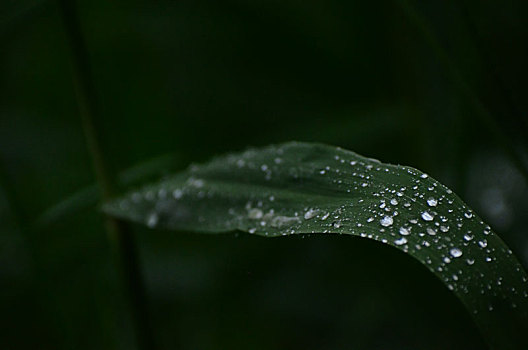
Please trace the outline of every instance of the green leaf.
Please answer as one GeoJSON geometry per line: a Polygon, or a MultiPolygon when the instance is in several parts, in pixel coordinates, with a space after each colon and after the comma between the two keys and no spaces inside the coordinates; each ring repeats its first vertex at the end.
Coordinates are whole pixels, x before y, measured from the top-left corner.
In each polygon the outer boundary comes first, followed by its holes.
{"type": "Polygon", "coordinates": [[[191,166],[187,171],[129,194],[105,206],[104,210],[109,214],[158,228],[214,233],[238,230],[268,237],[273,237],[297,234],[343,234],[370,238],[395,247],[418,260],[441,280],[465,305],[491,346],[498,349],[528,349],[528,286],[526,273],[505,243],[469,208],[449,189],[424,173],[410,167],[386,164],[339,148],[318,144],[292,142],[220,157],[202,165],[191,166]]]}

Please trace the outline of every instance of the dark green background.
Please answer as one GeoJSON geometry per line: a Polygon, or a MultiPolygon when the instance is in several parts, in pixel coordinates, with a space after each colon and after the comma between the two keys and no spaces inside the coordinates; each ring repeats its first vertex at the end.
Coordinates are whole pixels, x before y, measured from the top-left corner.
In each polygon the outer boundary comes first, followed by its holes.
{"type": "MultiPolygon", "coordinates": [[[[116,173],[155,157],[169,154],[171,161],[157,171],[158,176],[224,152],[289,140],[314,141],[341,146],[386,162],[410,165],[421,169],[452,188],[489,223],[528,267],[528,238],[525,225],[528,214],[526,183],[493,135],[500,132],[526,160],[528,92],[528,2],[436,1],[224,1],[78,1],[78,10],[93,69],[93,77],[99,104],[104,149],[116,173]],[[498,125],[487,127],[475,106],[475,95],[498,125]]],[[[301,238],[267,239],[237,235],[212,236],[149,230],[135,225],[156,339],[162,349],[479,349],[485,344],[459,301],[421,265],[396,250],[363,239],[322,236],[301,238]]],[[[0,197],[0,349],[132,349],[136,346],[118,273],[96,204],[85,205],[44,227],[35,225],[46,209],[95,182],[74,94],[70,50],[58,7],[55,1],[3,0],[0,7],[0,158],[3,170],[0,197]]]]}

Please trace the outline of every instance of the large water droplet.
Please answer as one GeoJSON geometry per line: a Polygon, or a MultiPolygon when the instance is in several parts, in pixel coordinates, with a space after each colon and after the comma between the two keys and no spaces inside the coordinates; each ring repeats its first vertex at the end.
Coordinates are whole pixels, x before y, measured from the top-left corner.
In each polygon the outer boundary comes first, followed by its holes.
{"type": "Polygon", "coordinates": [[[380,220],[380,224],[385,227],[391,226],[393,223],[393,218],[389,216],[385,216],[380,220]]]}
{"type": "Polygon", "coordinates": [[[404,236],[406,236],[410,234],[410,232],[407,228],[403,227],[401,227],[399,231],[400,234],[404,236]]]}
{"type": "Polygon", "coordinates": [[[398,239],[393,242],[397,245],[402,245],[407,243],[407,239],[404,237],[402,237],[398,239]]]}
{"type": "Polygon", "coordinates": [[[468,234],[465,234],[464,236],[464,240],[467,241],[471,241],[473,238],[474,237],[468,234]]]}
{"type": "Polygon", "coordinates": [[[254,208],[250,210],[249,209],[248,216],[251,219],[258,219],[262,218],[263,214],[262,210],[255,208],[254,208]]]}
{"type": "Polygon", "coordinates": [[[424,211],[421,215],[422,219],[426,221],[432,221],[434,218],[434,216],[429,213],[430,212],[424,211]]]}
{"type": "Polygon", "coordinates": [[[435,207],[438,203],[439,202],[435,199],[431,197],[431,199],[430,197],[427,201],[427,204],[431,207],[435,207]]]}
{"type": "Polygon", "coordinates": [[[457,258],[461,256],[462,256],[463,252],[458,248],[452,248],[450,251],[451,256],[455,257],[453,258],[457,258]]]}
{"type": "Polygon", "coordinates": [[[309,209],[304,215],[304,219],[308,220],[316,216],[318,212],[318,210],[316,209],[309,209]]]}

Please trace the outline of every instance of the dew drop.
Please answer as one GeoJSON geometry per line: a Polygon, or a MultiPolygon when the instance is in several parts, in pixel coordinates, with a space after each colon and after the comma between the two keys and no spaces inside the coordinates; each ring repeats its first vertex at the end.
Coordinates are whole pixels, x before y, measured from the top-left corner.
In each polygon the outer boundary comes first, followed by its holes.
{"type": "Polygon", "coordinates": [[[462,252],[459,248],[453,248],[450,250],[450,254],[455,258],[459,258],[458,257],[462,256],[463,253],[462,252]]]}
{"type": "Polygon", "coordinates": [[[395,244],[399,246],[400,245],[406,244],[407,243],[407,239],[404,237],[402,237],[394,241],[395,244]]]}
{"type": "Polygon", "coordinates": [[[393,218],[389,216],[385,216],[380,220],[380,224],[385,227],[391,226],[393,223],[393,218]]]}
{"type": "Polygon", "coordinates": [[[426,221],[432,221],[434,218],[434,216],[429,213],[430,212],[424,211],[421,215],[422,219],[426,221]]]}
{"type": "Polygon", "coordinates": [[[465,234],[464,236],[464,240],[467,241],[471,241],[473,238],[474,237],[468,234],[465,234]]]}
{"type": "Polygon", "coordinates": [[[153,228],[158,222],[159,218],[157,214],[155,213],[153,213],[149,215],[147,219],[147,226],[151,228],[153,228]]]}
{"type": "Polygon", "coordinates": [[[262,210],[256,208],[252,208],[254,209],[249,210],[248,215],[249,219],[258,219],[262,218],[263,214],[262,210]]]}
{"type": "Polygon", "coordinates": [[[410,234],[410,231],[406,228],[405,227],[401,227],[399,230],[399,233],[404,236],[406,236],[410,234]]]}
{"type": "Polygon", "coordinates": [[[435,207],[438,203],[439,202],[435,199],[431,197],[431,199],[430,197],[427,201],[427,204],[431,207],[435,207]]]}
{"type": "Polygon", "coordinates": [[[304,215],[304,219],[308,220],[316,216],[318,212],[318,210],[313,208],[306,211],[306,213],[304,215]]]}

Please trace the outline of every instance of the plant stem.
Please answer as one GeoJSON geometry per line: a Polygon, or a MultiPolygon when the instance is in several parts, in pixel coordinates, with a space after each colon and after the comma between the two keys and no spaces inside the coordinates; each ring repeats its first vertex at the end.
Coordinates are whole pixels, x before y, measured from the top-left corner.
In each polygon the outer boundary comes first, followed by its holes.
{"type": "MultiPolygon", "coordinates": [[[[92,159],[97,179],[101,189],[103,201],[110,200],[116,193],[116,178],[109,169],[108,162],[103,151],[102,142],[98,125],[97,99],[92,78],[90,60],[80,25],[75,0],[58,0],[61,15],[72,55],[73,75],[77,101],[87,143],[92,159]]],[[[105,216],[105,222],[111,243],[117,254],[126,292],[139,349],[154,349],[155,345],[147,311],[146,294],[140,267],[135,240],[132,232],[124,222],[111,217],[105,216]]]]}
{"type": "Polygon", "coordinates": [[[477,115],[493,136],[498,144],[503,150],[528,183],[528,168],[516,149],[511,140],[495,117],[488,111],[477,94],[473,91],[449,56],[423,18],[410,3],[408,0],[398,0],[401,6],[409,20],[411,21],[419,28],[421,33],[449,74],[452,80],[460,91],[465,95],[473,107],[477,115]]]}

